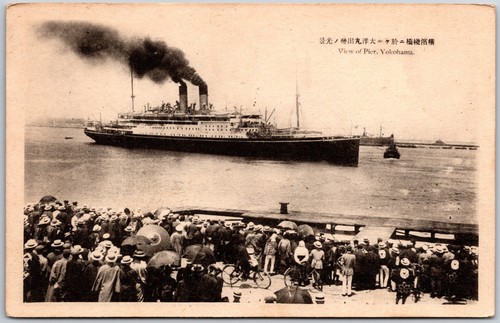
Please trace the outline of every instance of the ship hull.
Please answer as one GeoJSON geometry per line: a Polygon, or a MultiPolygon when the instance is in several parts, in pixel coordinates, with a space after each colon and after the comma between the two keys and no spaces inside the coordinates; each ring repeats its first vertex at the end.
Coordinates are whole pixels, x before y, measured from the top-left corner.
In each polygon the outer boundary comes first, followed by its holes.
{"type": "Polygon", "coordinates": [[[342,138],[324,137],[306,138],[240,139],[212,138],[174,137],[106,133],[85,129],[85,134],[91,138],[98,144],[118,146],[130,148],[160,149],[164,150],[224,155],[239,156],[268,159],[315,161],[325,161],[336,164],[351,166],[357,166],[359,155],[359,138],[342,138]]]}

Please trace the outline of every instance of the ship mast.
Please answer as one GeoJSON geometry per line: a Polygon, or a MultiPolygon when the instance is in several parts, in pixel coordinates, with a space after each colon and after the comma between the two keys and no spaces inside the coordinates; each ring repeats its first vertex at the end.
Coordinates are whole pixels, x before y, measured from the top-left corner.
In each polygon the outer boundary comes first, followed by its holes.
{"type": "Polygon", "coordinates": [[[299,115],[299,102],[298,85],[298,81],[296,78],[296,110],[297,124],[297,128],[301,127],[300,126],[299,115]]]}
{"type": "Polygon", "coordinates": [[[133,82],[133,72],[132,67],[130,71],[131,73],[131,92],[132,108],[132,112],[134,112],[134,101],[135,95],[134,97],[133,82]]]}

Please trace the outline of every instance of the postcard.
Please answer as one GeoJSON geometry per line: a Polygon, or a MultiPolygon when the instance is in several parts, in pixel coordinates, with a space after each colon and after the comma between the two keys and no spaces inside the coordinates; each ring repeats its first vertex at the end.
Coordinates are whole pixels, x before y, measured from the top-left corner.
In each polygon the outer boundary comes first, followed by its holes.
{"type": "Polygon", "coordinates": [[[120,4],[36,3],[7,6],[6,55],[6,312],[11,317],[489,317],[494,315],[495,249],[495,11],[494,5],[401,4],[120,4]]]}

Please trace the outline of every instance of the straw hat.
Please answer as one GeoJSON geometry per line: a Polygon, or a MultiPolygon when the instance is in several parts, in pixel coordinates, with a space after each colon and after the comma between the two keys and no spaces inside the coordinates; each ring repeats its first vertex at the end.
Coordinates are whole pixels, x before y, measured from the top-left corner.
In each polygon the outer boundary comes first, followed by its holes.
{"type": "Polygon", "coordinates": [[[97,224],[95,226],[94,224],[93,231],[94,232],[99,232],[101,230],[101,226],[97,224]]]}
{"type": "Polygon", "coordinates": [[[440,244],[436,244],[434,247],[434,252],[439,253],[439,254],[444,253],[444,250],[442,245],[440,244]]]}
{"type": "Polygon", "coordinates": [[[51,247],[56,248],[61,247],[65,244],[59,239],[55,240],[51,245],[51,247]]]}
{"type": "Polygon", "coordinates": [[[41,217],[39,222],[38,225],[46,225],[50,223],[51,222],[49,218],[46,216],[42,216],[44,217],[41,217]]]}
{"type": "Polygon", "coordinates": [[[117,259],[117,255],[113,253],[106,255],[105,261],[109,263],[116,263],[117,259]]]}
{"type": "Polygon", "coordinates": [[[134,258],[143,258],[147,255],[143,252],[145,251],[140,250],[136,250],[133,255],[134,258]]]}
{"type": "Polygon", "coordinates": [[[24,245],[25,249],[32,249],[38,246],[38,244],[36,240],[32,239],[28,240],[24,245]]]}
{"type": "Polygon", "coordinates": [[[314,247],[321,249],[322,247],[322,246],[321,242],[317,241],[315,241],[313,245],[314,245],[314,247]]]}
{"type": "Polygon", "coordinates": [[[133,262],[133,258],[128,255],[127,255],[123,257],[121,261],[121,264],[129,264],[133,262]]]}
{"type": "Polygon", "coordinates": [[[91,260],[97,261],[101,261],[103,258],[103,254],[100,252],[96,250],[97,251],[92,252],[89,257],[90,257],[91,260]]]}
{"type": "Polygon", "coordinates": [[[71,247],[71,254],[73,255],[77,255],[81,253],[82,253],[83,249],[80,245],[75,245],[75,247],[74,245],[72,249],[71,247]]]}
{"type": "Polygon", "coordinates": [[[63,223],[57,219],[53,219],[50,224],[50,226],[59,226],[63,223]]]}

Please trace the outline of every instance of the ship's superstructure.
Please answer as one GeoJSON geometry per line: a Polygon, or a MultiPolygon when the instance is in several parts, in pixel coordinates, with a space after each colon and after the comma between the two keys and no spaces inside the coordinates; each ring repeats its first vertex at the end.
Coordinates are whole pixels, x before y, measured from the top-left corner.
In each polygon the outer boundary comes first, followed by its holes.
{"type": "Polygon", "coordinates": [[[175,105],[165,104],[155,107],[148,107],[140,112],[119,113],[117,121],[106,124],[99,122],[88,122],[84,132],[98,143],[132,147],[156,148],[180,151],[268,158],[291,160],[323,160],[346,165],[358,165],[359,138],[339,136],[325,136],[318,132],[303,130],[295,127],[280,129],[269,123],[267,119],[257,114],[245,114],[236,111],[231,113],[217,113],[208,101],[208,88],[206,84],[199,86],[199,108],[194,103],[188,106],[187,87],[182,81],[179,90],[179,99],[175,105]]]}

